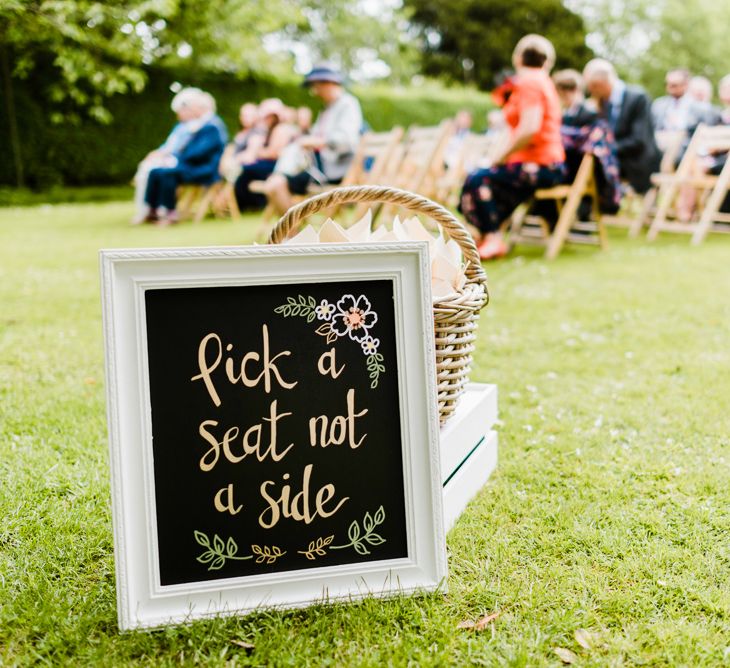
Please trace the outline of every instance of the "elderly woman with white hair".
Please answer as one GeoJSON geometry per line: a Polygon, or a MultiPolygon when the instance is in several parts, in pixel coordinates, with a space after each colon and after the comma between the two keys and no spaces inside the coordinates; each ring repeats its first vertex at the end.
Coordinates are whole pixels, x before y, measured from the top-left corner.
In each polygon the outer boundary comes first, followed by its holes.
{"type": "Polygon", "coordinates": [[[489,259],[504,256],[508,249],[499,228],[519,204],[529,199],[536,189],[553,187],[563,180],[565,155],[560,134],[561,108],[557,93],[549,74],[555,60],[555,52],[551,43],[544,37],[532,34],[524,37],[519,41],[513,53],[513,64],[517,72],[502,112],[511,132],[489,167],[476,170],[469,174],[464,184],[460,200],[460,210],[469,222],[480,230],[481,236],[478,246],[481,259],[489,259]]]}
{"type": "Polygon", "coordinates": [[[135,205],[135,213],[131,224],[141,224],[150,212],[144,201],[149,172],[156,167],[174,167],[177,163],[177,156],[190,139],[193,129],[193,122],[196,117],[196,102],[204,92],[197,88],[188,87],[181,90],[172,99],[171,108],[178,118],[178,123],[174,126],[164,143],[156,149],[147,154],[138,167],[134,177],[135,193],[134,201],[135,205]]]}
{"type": "Polygon", "coordinates": [[[168,225],[179,221],[176,209],[176,192],[179,185],[185,184],[210,185],[220,179],[218,167],[227,139],[227,132],[224,124],[215,112],[216,107],[214,98],[208,93],[201,91],[191,98],[190,105],[191,120],[187,122],[190,134],[184,145],[175,155],[175,163],[169,166],[155,167],[150,171],[145,195],[145,202],[148,208],[145,221],[155,221],[160,225],[168,225]]]}

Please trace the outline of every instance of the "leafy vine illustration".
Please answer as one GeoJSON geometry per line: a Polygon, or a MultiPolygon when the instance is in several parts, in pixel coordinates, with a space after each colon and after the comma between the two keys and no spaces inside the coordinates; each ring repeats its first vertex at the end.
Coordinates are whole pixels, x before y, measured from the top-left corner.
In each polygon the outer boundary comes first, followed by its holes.
{"type": "Polygon", "coordinates": [[[334,538],[334,534],[326,537],[320,537],[310,542],[306,551],[296,551],[300,554],[302,554],[309,560],[316,560],[315,554],[318,556],[326,556],[326,549],[332,542],[334,538]]]}
{"type": "Polygon", "coordinates": [[[370,386],[373,390],[378,386],[380,375],[386,372],[383,355],[377,351],[381,341],[371,335],[371,330],[378,321],[378,314],[373,309],[367,296],[362,294],[356,297],[351,294],[344,294],[335,304],[323,299],[318,305],[311,295],[305,297],[300,294],[295,298],[290,296],[285,303],[275,308],[274,312],[287,317],[306,317],[308,323],[313,322],[315,318],[324,322],[314,331],[319,335],[325,337],[328,344],[334,343],[337,339],[347,337],[359,344],[366,359],[367,368],[371,382],[370,386]]]}
{"type": "Polygon", "coordinates": [[[238,546],[231,536],[226,543],[215,533],[213,537],[213,544],[211,545],[210,540],[207,535],[199,531],[194,531],[194,536],[197,543],[208,549],[197,557],[197,561],[203,564],[209,564],[208,571],[219,570],[225,564],[226,560],[245,560],[252,559],[254,555],[241,556],[237,556],[238,546]]]}
{"type": "Polygon", "coordinates": [[[348,537],[351,541],[344,545],[332,546],[331,549],[342,549],[353,547],[358,554],[365,555],[371,554],[368,549],[366,543],[372,546],[381,545],[387,541],[373,530],[385,521],[385,512],[382,504],[376,512],[373,518],[367,511],[363,519],[362,533],[358,521],[353,521],[350,525],[348,531],[348,537]]]}
{"type": "MultiPolygon", "coordinates": [[[[328,550],[352,548],[360,555],[371,555],[368,546],[379,546],[387,541],[374,530],[385,521],[385,511],[382,504],[373,516],[366,511],[361,527],[358,521],[353,521],[348,528],[349,542],[343,545],[332,545],[334,535],[319,537],[309,543],[307,549],[296,551],[311,561],[326,556],[328,550]]],[[[238,545],[232,537],[225,541],[215,533],[212,542],[206,534],[196,530],[194,536],[197,543],[207,549],[195,559],[202,564],[208,564],[208,571],[220,570],[229,559],[241,561],[254,559],[257,564],[272,564],[288,553],[277,546],[267,546],[251,545],[251,554],[238,556],[238,545]]]]}
{"type": "Polygon", "coordinates": [[[286,553],[276,546],[265,546],[251,545],[252,555],[238,556],[238,545],[231,536],[225,543],[220,536],[214,533],[212,546],[208,536],[197,530],[193,532],[196,542],[207,549],[195,559],[200,563],[208,565],[208,571],[220,570],[227,560],[236,560],[240,561],[253,559],[256,555],[255,563],[264,563],[271,564],[286,553]]]}
{"type": "Polygon", "coordinates": [[[381,353],[375,353],[367,357],[367,367],[371,381],[371,388],[375,389],[378,384],[380,374],[385,372],[385,366],[381,364],[384,358],[381,353]]]}
{"type": "Polygon", "coordinates": [[[284,315],[284,317],[296,317],[294,316],[306,317],[308,323],[312,322],[316,316],[316,302],[314,298],[310,296],[306,298],[300,294],[298,300],[293,297],[287,297],[287,303],[280,306],[274,309],[275,312],[284,315]]]}
{"type": "Polygon", "coordinates": [[[257,545],[252,545],[251,548],[253,553],[258,556],[256,558],[256,563],[262,563],[265,561],[268,565],[273,563],[280,557],[287,553],[279,548],[280,547],[274,546],[270,547],[266,546],[261,547],[257,545]]]}

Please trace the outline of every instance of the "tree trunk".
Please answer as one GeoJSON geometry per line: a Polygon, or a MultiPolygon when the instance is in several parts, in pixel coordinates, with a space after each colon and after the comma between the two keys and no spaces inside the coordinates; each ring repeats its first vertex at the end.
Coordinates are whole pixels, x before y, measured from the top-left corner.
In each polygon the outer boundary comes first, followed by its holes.
{"type": "Polygon", "coordinates": [[[16,185],[20,188],[24,187],[25,183],[21,150],[20,138],[18,130],[13,88],[8,56],[6,45],[0,45],[0,70],[2,71],[4,95],[10,140],[10,144],[14,162],[16,181],[16,185]]]}

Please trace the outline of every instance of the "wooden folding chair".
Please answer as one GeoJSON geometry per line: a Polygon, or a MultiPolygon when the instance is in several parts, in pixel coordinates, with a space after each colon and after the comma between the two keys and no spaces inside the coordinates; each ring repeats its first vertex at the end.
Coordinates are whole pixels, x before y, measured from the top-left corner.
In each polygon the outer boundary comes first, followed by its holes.
{"type": "Polygon", "coordinates": [[[728,189],[730,173],[727,163],[719,176],[707,174],[703,165],[703,156],[730,151],[730,127],[700,125],[694,133],[675,173],[663,175],[658,180],[657,208],[647,236],[648,241],[655,240],[661,231],[691,234],[693,244],[699,244],[710,231],[724,232],[728,230],[726,223],[730,221],[730,216],[719,212],[728,189]],[[692,188],[697,193],[695,212],[691,219],[687,221],[678,220],[675,208],[676,201],[685,188],[692,188]]]}
{"type": "MultiPolygon", "coordinates": [[[[397,126],[391,130],[384,132],[367,132],[362,135],[354,156],[348,169],[340,184],[325,185],[311,184],[306,195],[293,195],[292,199],[296,204],[308,196],[321,193],[336,187],[360,185],[378,185],[383,183],[386,170],[397,147],[403,135],[403,127],[397,126]]],[[[258,231],[257,236],[263,231],[274,216],[274,208],[268,203],[262,214],[262,223],[258,231]]],[[[265,181],[254,181],[249,186],[253,192],[265,192],[265,181]]],[[[331,216],[335,216],[339,207],[330,212],[331,216]]]]}
{"type": "Polygon", "coordinates": [[[607,238],[598,207],[598,199],[594,173],[595,161],[592,154],[585,154],[582,159],[575,178],[572,184],[537,190],[531,201],[521,207],[512,217],[509,236],[509,245],[526,244],[546,246],[545,259],[555,259],[566,242],[587,245],[596,245],[605,250],[607,246],[607,238]],[[558,220],[551,234],[547,221],[540,217],[529,215],[533,202],[554,200],[558,211],[558,220]],[[596,221],[578,221],[578,211],[582,198],[588,194],[592,199],[592,214],[596,221]]]}
{"type": "Polygon", "coordinates": [[[465,180],[468,174],[479,166],[480,162],[489,158],[504,139],[504,133],[479,134],[469,133],[463,142],[451,165],[447,167],[442,177],[438,182],[434,200],[448,206],[455,207],[458,203],[459,196],[465,180]]]}
{"type": "Polygon", "coordinates": [[[675,172],[680,154],[686,138],[686,132],[682,130],[665,130],[655,132],[655,141],[662,154],[659,172],[651,175],[652,186],[644,195],[639,204],[640,195],[627,188],[628,193],[622,203],[622,214],[614,216],[603,216],[604,224],[629,228],[629,237],[636,238],[644,227],[649,225],[653,216],[656,212],[656,203],[660,185],[667,177],[675,172]]]}
{"type": "Polygon", "coordinates": [[[229,217],[236,220],[240,219],[240,212],[235,195],[234,183],[223,181],[219,186],[217,193],[214,196],[211,206],[216,217],[229,217]]]}
{"type": "Polygon", "coordinates": [[[180,220],[186,220],[191,218],[193,214],[194,205],[199,198],[203,187],[190,184],[177,187],[177,211],[180,220]]]}
{"type": "Polygon", "coordinates": [[[221,181],[210,185],[187,184],[178,187],[177,192],[177,211],[180,220],[192,220],[199,223],[212,209],[214,201],[222,186],[221,181]]]}
{"type": "MultiPolygon", "coordinates": [[[[447,144],[453,132],[454,124],[451,118],[443,121],[437,126],[427,127],[411,126],[407,132],[403,142],[395,153],[388,170],[384,177],[385,184],[413,192],[432,199],[435,197],[439,182],[445,173],[444,154],[447,144]]],[[[386,205],[379,211],[387,217],[392,216],[394,207],[386,205]]]]}

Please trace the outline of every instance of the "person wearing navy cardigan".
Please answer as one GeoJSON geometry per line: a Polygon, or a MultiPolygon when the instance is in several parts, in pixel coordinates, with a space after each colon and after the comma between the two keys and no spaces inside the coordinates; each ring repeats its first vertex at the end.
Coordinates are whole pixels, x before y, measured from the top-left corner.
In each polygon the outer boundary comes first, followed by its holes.
{"type": "Polygon", "coordinates": [[[227,140],[227,133],[224,123],[215,113],[215,102],[209,94],[203,93],[198,103],[200,127],[192,132],[190,139],[177,157],[177,164],[173,167],[155,168],[150,172],[145,197],[145,201],[149,208],[148,220],[157,220],[158,224],[165,225],[177,222],[178,218],[176,210],[176,188],[183,184],[211,185],[220,179],[218,168],[227,140]]]}

